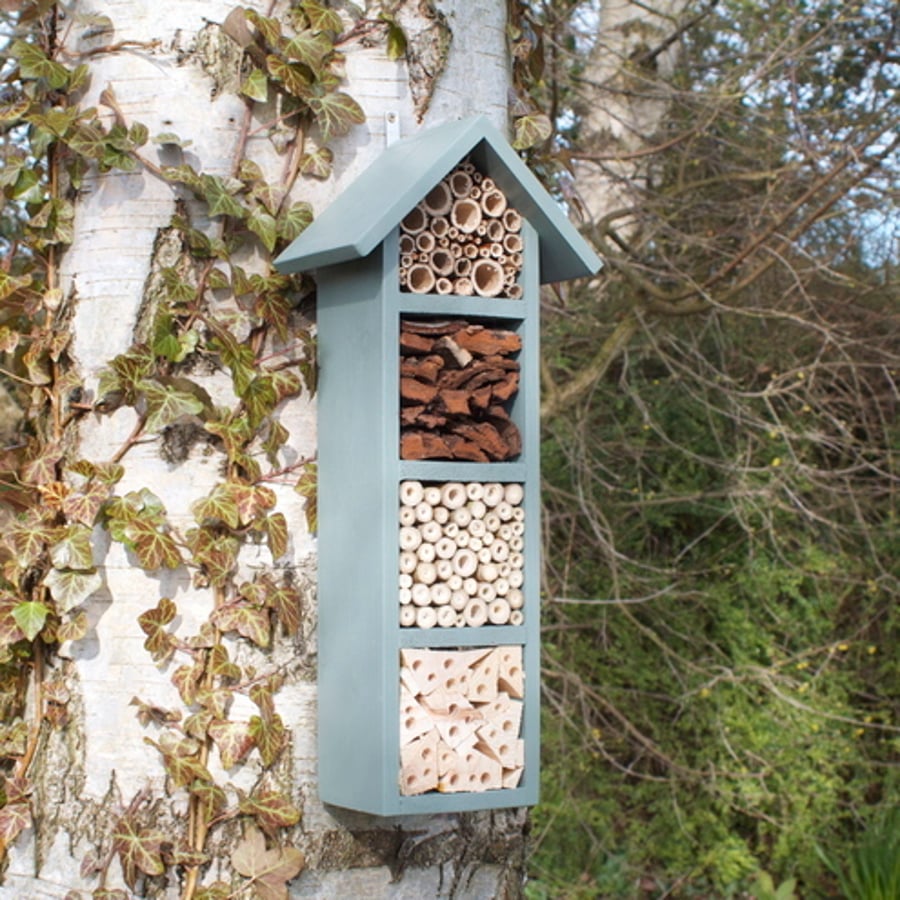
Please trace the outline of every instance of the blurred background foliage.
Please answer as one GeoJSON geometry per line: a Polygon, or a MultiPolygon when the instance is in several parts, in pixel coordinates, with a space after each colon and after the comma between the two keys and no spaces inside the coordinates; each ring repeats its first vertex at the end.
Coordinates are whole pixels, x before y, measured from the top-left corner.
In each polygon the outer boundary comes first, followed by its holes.
{"type": "Polygon", "coordinates": [[[900,896],[896,832],[884,819],[899,797],[898,661],[898,337],[900,15],[894,3],[805,0],[763,4],[723,0],[716,2],[516,4],[518,98],[545,113],[553,130],[530,160],[582,221],[605,262],[596,279],[544,295],[544,692],[542,800],[535,813],[530,898],[900,896]]]}

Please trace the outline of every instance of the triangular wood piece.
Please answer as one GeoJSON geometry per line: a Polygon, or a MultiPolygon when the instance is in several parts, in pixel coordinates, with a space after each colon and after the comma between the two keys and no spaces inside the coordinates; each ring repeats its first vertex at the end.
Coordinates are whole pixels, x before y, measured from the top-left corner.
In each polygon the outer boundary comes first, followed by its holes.
{"type": "Polygon", "coordinates": [[[524,673],[522,657],[522,646],[515,645],[513,646],[503,646],[499,648],[499,668],[498,681],[500,689],[507,691],[512,698],[522,699],[524,691],[524,673]]]}
{"type": "Polygon", "coordinates": [[[409,691],[401,686],[400,701],[400,742],[401,748],[434,728],[434,723],[429,712],[420,705],[409,691]]]}
{"type": "Polygon", "coordinates": [[[498,648],[494,648],[479,662],[473,667],[469,678],[467,696],[471,702],[486,703],[496,699],[498,691],[498,677],[499,657],[498,648]]]}
{"type": "Polygon", "coordinates": [[[413,795],[436,789],[438,784],[438,751],[439,735],[436,729],[401,748],[400,792],[404,795],[413,795]]]}

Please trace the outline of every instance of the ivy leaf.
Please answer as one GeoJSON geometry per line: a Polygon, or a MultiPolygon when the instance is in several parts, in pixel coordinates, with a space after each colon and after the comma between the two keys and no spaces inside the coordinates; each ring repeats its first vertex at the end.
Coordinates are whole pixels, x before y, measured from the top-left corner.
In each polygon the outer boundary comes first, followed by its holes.
{"type": "Polygon", "coordinates": [[[265,41],[270,47],[278,49],[283,43],[280,21],[274,18],[264,16],[252,9],[246,9],[245,14],[247,19],[254,24],[265,41]]]}
{"type": "Polygon", "coordinates": [[[215,743],[219,751],[222,765],[225,769],[231,769],[249,753],[253,746],[253,740],[250,735],[247,723],[243,722],[222,721],[213,723],[209,728],[209,736],[215,743]]]}
{"type": "Polygon", "coordinates": [[[11,101],[0,106],[0,123],[7,125],[19,121],[28,111],[31,107],[31,100],[26,97],[11,99],[11,101]]]}
{"type": "Polygon", "coordinates": [[[16,623],[23,633],[28,641],[32,641],[40,632],[46,621],[49,610],[44,604],[37,601],[23,601],[16,606],[12,614],[16,623]]]}
{"type": "Polygon", "coordinates": [[[543,114],[531,114],[518,118],[515,122],[513,148],[517,150],[527,149],[548,139],[552,133],[552,125],[549,118],[543,114]]]}
{"type": "Polygon", "coordinates": [[[102,586],[102,577],[96,572],[89,572],[52,568],[44,578],[43,583],[49,589],[61,612],[67,612],[83,603],[102,586]]]}
{"type": "Polygon", "coordinates": [[[27,802],[15,802],[4,805],[0,810],[0,845],[10,846],[22,831],[31,824],[31,815],[29,806],[27,802]]]}
{"type": "Polygon", "coordinates": [[[335,48],[332,42],[325,34],[308,29],[299,33],[287,43],[284,49],[285,55],[306,65],[316,74],[321,70],[324,58],[335,48]]]}
{"type": "Polygon", "coordinates": [[[257,428],[264,418],[273,412],[278,401],[273,382],[271,377],[267,375],[259,375],[250,381],[241,396],[245,404],[251,428],[257,428]]]}
{"type": "Polygon", "coordinates": [[[260,69],[254,68],[243,82],[240,89],[242,93],[251,99],[258,102],[265,103],[268,97],[268,79],[265,73],[260,69]]]}
{"type": "Polygon", "coordinates": [[[176,134],[172,132],[164,132],[151,138],[153,142],[162,145],[167,145],[176,146],[185,149],[191,146],[193,142],[192,140],[183,140],[176,134]]]}
{"type": "Polygon", "coordinates": [[[311,535],[317,533],[317,464],[313,462],[306,465],[303,473],[295,485],[295,491],[306,499],[305,510],[308,529],[311,535]]]}
{"type": "Polygon", "coordinates": [[[294,878],[304,867],[305,857],[301,851],[292,847],[266,849],[265,838],[262,831],[253,826],[249,826],[245,835],[232,854],[231,863],[235,870],[251,880],[260,900],[288,900],[287,882],[294,878]]]}
{"type": "Polygon", "coordinates": [[[379,17],[387,23],[387,56],[392,61],[396,61],[405,57],[407,49],[407,41],[405,33],[393,17],[383,14],[379,17]]]}
{"type": "Polygon", "coordinates": [[[23,77],[29,79],[45,79],[50,87],[57,90],[65,87],[68,83],[69,73],[66,67],[49,59],[39,47],[21,40],[15,40],[8,51],[10,55],[19,60],[20,72],[23,77]]]}
{"type": "Polygon", "coordinates": [[[351,97],[343,92],[336,91],[325,93],[319,96],[310,96],[307,101],[321,130],[324,142],[347,133],[353,125],[365,123],[365,113],[359,104],[351,97]]]}
{"type": "Polygon", "coordinates": [[[237,556],[240,545],[237,539],[229,535],[218,535],[205,528],[193,529],[189,534],[189,541],[196,563],[202,566],[211,585],[221,587],[227,584],[237,565],[237,556]]]}
{"type": "Polygon", "coordinates": [[[220,607],[213,613],[212,620],[222,631],[235,631],[250,640],[258,646],[264,648],[268,647],[270,642],[270,626],[269,611],[264,608],[243,603],[234,603],[220,607]]]}
{"type": "Polygon", "coordinates": [[[148,571],[154,571],[161,568],[176,568],[182,564],[181,554],[176,543],[160,524],[152,519],[136,518],[122,525],[120,533],[124,541],[135,553],[142,568],[148,571]]]}
{"type": "Polygon", "coordinates": [[[326,7],[315,0],[303,0],[300,5],[308,20],[312,29],[316,31],[330,32],[337,36],[344,29],[340,16],[333,10],[326,7]]]}
{"type": "Polygon", "coordinates": [[[239,810],[242,814],[253,816],[261,828],[270,835],[274,835],[278,829],[290,827],[298,823],[300,819],[300,810],[290,802],[284,794],[270,790],[264,789],[253,796],[241,800],[239,804],[239,810]]]}
{"type": "Polygon", "coordinates": [[[265,293],[255,297],[253,309],[254,315],[275,328],[278,335],[282,340],[286,340],[288,335],[288,327],[292,305],[290,300],[286,295],[278,293],[265,293]]]}
{"type": "MultiPolygon", "coordinates": [[[[299,170],[301,174],[323,180],[332,176],[334,154],[329,147],[324,147],[302,155],[300,159],[299,170]]],[[[312,211],[310,207],[310,220],[312,216],[312,211]]]]}
{"type": "Polygon", "coordinates": [[[144,646],[155,662],[163,662],[169,659],[175,650],[177,643],[173,635],[166,631],[165,627],[173,621],[177,612],[177,608],[172,600],[164,597],[159,600],[158,606],[141,614],[138,619],[141,628],[147,636],[144,646]]]}
{"type": "Polygon", "coordinates": [[[301,609],[301,597],[299,592],[291,586],[283,585],[272,589],[269,593],[267,599],[268,604],[275,613],[282,626],[283,634],[288,635],[295,634],[300,625],[301,609]]]}
{"type": "Polygon", "coordinates": [[[145,380],[136,385],[147,401],[147,415],[144,427],[151,432],[157,432],[186,416],[199,416],[205,409],[204,403],[194,395],[162,385],[155,381],[145,380]]]}
{"type": "Polygon", "coordinates": [[[191,510],[196,521],[202,525],[209,521],[222,521],[231,528],[236,529],[240,523],[238,507],[232,491],[227,484],[218,483],[208,496],[197,501],[192,505],[191,510]]]}
{"type": "Polygon", "coordinates": [[[77,610],[70,618],[60,623],[57,629],[56,636],[59,643],[81,640],[87,634],[88,626],[88,620],[84,610],[77,610]]]}
{"type": "Polygon", "coordinates": [[[93,570],[93,551],[91,539],[91,530],[87,525],[73,524],[66,528],[61,539],[51,547],[50,552],[52,563],[58,569],[73,569],[85,571],[93,570]]]}
{"type": "Polygon", "coordinates": [[[271,76],[279,81],[288,93],[305,99],[309,94],[312,82],[300,64],[292,64],[277,56],[269,55],[266,59],[267,68],[271,76]]]}
{"type": "Polygon", "coordinates": [[[241,219],[246,216],[248,210],[233,196],[233,192],[221,177],[205,174],[201,178],[201,184],[200,193],[208,204],[210,216],[225,215],[241,219]]]}
{"type": "Polygon", "coordinates": [[[162,843],[167,839],[161,831],[142,828],[132,821],[128,816],[119,821],[113,835],[113,846],[119,856],[124,879],[133,891],[139,871],[149,875],[162,875],[165,870],[160,851],[162,843]]]}
{"type": "Polygon", "coordinates": [[[269,546],[273,559],[277,560],[286,554],[288,550],[288,532],[287,521],[285,517],[282,513],[276,513],[269,516],[266,520],[266,530],[268,538],[269,546]]]}
{"type": "Polygon", "coordinates": [[[256,234],[267,250],[271,253],[274,249],[277,240],[276,221],[274,217],[257,206],[252,211],[247,220],[247,227],[256,234]]]}
{"type": "Polygon", "coordinates": [[[199,799],[201,805],[200,810],[202,818],[208,822],[215,817],[225,808],[227,801],[226,793],[218,786],[213,783],[199,781],[190,786],[190,793],[199,799]]]}
{"type": "Polygon", "coordinates": [[[313,220],[313,210],[309,203],[301,201],[282,211],[277,220],[278,236],[284,240],[291,241],[299,235],[313,220]]]}
{"type": "Polygon", "coordinates": [[[69,495],[62,501],[62,510],[68,519],[81,523],[86,526],[93,526],[102,505],[110,494],[110,486],[102,482],[93,482],[84,489],[69,495]]]}

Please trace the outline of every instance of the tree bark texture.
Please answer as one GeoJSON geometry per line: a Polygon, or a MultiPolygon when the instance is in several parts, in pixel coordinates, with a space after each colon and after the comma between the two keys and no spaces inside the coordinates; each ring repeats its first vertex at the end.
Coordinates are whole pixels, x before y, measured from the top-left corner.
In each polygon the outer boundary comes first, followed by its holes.
{"type": "MultiPolygon", "coordinates": [[[[119,811],[145,788],[154,796],[156,824],[164,831],[177,828],[185,810],[184,792],[168,784],[157,750],[144,741],[159,734],[138,721],[132,697],[162,708],[180,705],[169,668],[152,662],[137,617],[168,596],[178,603],[180,632],[192,633],[211,612],[211,591],[194,585],[184,568],[145,574],[125,549],[99,528],[94,531],[94,554],[104,585],[88,602],[89,631],[85,638],[63,646],[61,657],[49,663],[71,690],[69,725],[46,733],[32,769],[34,824],[12,846],[0,897],[62,900],[71,889],[89,895],[98,883],[79,874],[81,860],[105,841],[119,811]]],[[[293,898],[516,897],[522,884],[524,812],[421,817],[387,821],[323,807],[316,790],[315,582],[316,540],[306,529],[303,500],[288,484],[273,487],[289,524],[290,552],[275,565],[267,549],[244,549],[240,563],[249,572],[270,571],[305,587],[302,624],[296,636],[278,638],[267,660],[287,677],[274,702],[291,735],[277,772],[303,816],[289,837],[306,855],[306,868],[288,887],[293,898]]],[[[124,120],[146,124],[152,136],[168,131],[191,143],[181,160],[172,146],[147,144],[143,152],[156,166],[189,162],[205,172],[229,175],[246,109],[235,88],[240,78],[240,52],[220,28],[233,5],[219,0],[84,0],[77,13],[108,15],[116,31],[92,37],[81,19],[67,24],[67,50],[74,55],[112,44],[120,48],[87,55],[92,78],[82,106],[97,105],[111,122],[113,113],[100,103],[100,93],[111,88],[124,120]]],[[[324,181],[300,179],[294,193],[319,211],[385,147],[389,116],[398,120],[400,136],[449,118],[484,112],[505,131],[507,72],[504,4],[498,0],[422,2],[407,0],[395,12],[409,42],[408,60],[389,61],[382,38],[346,42],[346,90],[365,110],[366,122],[332,143],[335,176],[324,181]]],[[[147,334],[160,269],[179,265],[182,250],[169,225],[180,203],[172,186],[148,172],[88,172],[76,203],[75,238],[61,265],[61,285],[71,312],[75,356],[87,395],[96,402],[101,368],[147,334]]],[[[117,493],[149,487],[162,501],[175,528],[191,527],[191,504],[219,478],[221,459],[200,428],[183,427],[137,444],[122,459],[127,471],[117,493]]],[[[110,460],[135,428],[136,411],[125,406],[109,415],[87,415],[78,434],[78,457],[110,460]]],[[[305,394],[284,404],[279,421],[290,433],[283,465],[316,453],[316,406],[305,394]]],[[[285,165],[261,120],[250,121],[245,153],[274,181],[285,165]]],[[[229,380],[212,370],[202,383],[217,405],[235,404],[229,380]]],[[[143,896],[179,897],[180,885],[170,878],[142,881],[143,896]]],[[[253,781],[255,757],[220,779],[245,787],[253,781]]],[[[249,0],[244,6],[277,16],[286,4],[249,0]]],[[[123,888],[116,864],[106,887],[123,888]]],[[[222,870],[206,872],[204,882],[229,875],[222,870]]],[[[230,851],[216,848],[220,870],[230,851]]],[[[260,260],[248,258],[246,268],[261,270],[260,260]]]]}

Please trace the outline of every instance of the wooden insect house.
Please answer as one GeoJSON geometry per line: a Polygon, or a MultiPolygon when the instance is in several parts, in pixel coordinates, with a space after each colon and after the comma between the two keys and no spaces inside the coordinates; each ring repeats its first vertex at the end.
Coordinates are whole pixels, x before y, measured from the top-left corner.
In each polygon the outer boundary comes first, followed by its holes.
{"type": "Polygon", "coordinates": [[[446,124],[393,144],[288,247],[275,264],[284,273],[316,270],[319,359],[319,779],[321,799],[330,804],[385,816],[531,805],[537,801],[539,769],[539,284],[588,275],[600,261],[500,134],[482,116],[446,124]]]}

